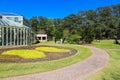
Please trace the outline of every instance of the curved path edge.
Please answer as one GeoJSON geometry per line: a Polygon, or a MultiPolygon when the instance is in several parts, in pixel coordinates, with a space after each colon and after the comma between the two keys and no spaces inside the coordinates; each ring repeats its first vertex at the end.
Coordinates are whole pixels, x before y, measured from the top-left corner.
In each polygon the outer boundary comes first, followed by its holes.
{"type": "Polygon", "coordinates": [[[109,58],[109,56],[106,51],[105,51],[101,49],[89,46],[82,46],[88,48],[94,53],[92,55],[83,61],[77,63],[63,68],[51,71],[40,73],[26,75],[14,77],[5,78],[1,79],[0,80],[83,80],[89,76],[95,73],[100,70],[104,67],[105,67],[108,62],[109,58]]]}

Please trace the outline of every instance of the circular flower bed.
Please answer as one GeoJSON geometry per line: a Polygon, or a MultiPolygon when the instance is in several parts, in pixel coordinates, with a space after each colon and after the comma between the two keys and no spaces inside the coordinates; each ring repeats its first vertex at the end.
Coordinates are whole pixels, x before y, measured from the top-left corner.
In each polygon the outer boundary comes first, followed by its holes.
{"type": "Polygon", "coordinates": [[[47,46],[41,45],[43,46],[29,46],[21,47],[11,48],[1,49],[0,52],[0,62],[34,62],[39,61],[54,60],[59,59],[71,56],[77,53],[77,50],[70,48],[63,47],[47,46]]]}

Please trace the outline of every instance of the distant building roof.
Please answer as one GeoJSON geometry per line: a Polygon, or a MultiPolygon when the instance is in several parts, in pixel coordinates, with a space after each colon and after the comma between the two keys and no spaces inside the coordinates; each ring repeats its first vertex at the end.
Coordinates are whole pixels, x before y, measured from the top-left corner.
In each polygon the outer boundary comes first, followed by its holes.
{"type": "Polygon", "coordinates": [[[47,37],[47,34],[38,34],[35,36],[40,37],[47,37]]]}

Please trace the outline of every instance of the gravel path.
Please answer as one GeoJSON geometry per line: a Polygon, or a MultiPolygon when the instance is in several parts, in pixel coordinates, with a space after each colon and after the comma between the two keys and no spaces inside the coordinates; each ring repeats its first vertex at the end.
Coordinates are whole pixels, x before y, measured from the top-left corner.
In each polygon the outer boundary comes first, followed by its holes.
{"type": "Polygon", "coordinates": [[[94,73],[101,69],[108,63],[109,57],[109,56],[104,50],[88,46],[83,46],[89,48],[93,53],[90,57],[85,60],[81,62],[79,62],[70,66],[65,67],[60,69],[55,70],[41,73],[32,74],[21,76],[7,78],[1,79],[0,80],[83,80],[94,73]]]}

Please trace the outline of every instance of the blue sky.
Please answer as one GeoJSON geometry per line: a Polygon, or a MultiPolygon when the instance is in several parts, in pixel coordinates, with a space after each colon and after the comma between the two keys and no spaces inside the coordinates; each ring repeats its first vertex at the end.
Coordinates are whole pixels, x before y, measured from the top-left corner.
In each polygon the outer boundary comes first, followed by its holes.
{"type": "Polygon", "coordinates": [[[43,16],[49,18],[63,18],[68,15],[72,13],[73,13],[77,14],[79,10],[85,10],[94,9],[94,10],[99,7],[112,5],[117,4],[119,4],[120,2],[120,0],[0,0],[0,12],[10,12],[19,14],[23,15],[27,18],[31,18],[33,16],[43,16]]]}

